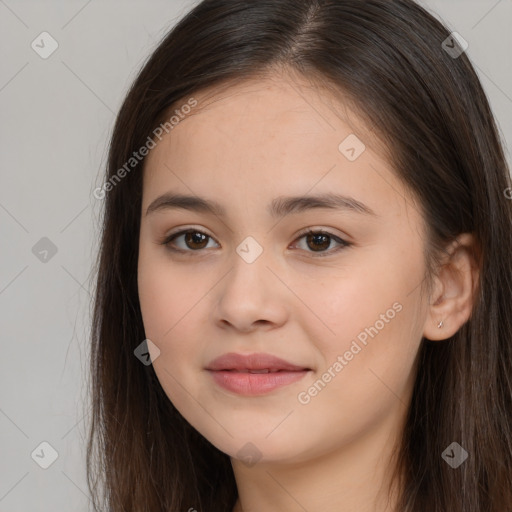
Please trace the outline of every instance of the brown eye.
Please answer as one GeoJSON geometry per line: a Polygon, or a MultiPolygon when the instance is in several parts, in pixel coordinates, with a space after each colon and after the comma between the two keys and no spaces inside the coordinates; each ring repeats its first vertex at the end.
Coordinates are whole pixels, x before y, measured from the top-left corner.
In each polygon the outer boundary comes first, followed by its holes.
{"type": "Polygon", "coordinates": [[[184,252],[189,252],[198,251],[207,247],[208,240],[212,238],[203,232],[193,229],[189,229],[174,234],[165,239],[162,244],[169,247],[172,250],[184,252]],[[174,248],[172,241],[173,242],[181,237],[183,237],[185,246],[174,248]]]}
{"type": "Polygon", "coordinates": [[[201,249],[206,246],[205,242],[208,236],[202,233],[189,231],[184,234],[184,240],[187,247],[194,249],[201,249]]]}
{"type": "Polygon", "coordinates": [[[306,235],[306,239],[308,246],[314,250],[314,251],[328,249],[330,242],[330,237],[322,233],[317,234],[310,234],[306,235]]]}
{"type": "MultiPolygon", "coordinates": [[[[308,253],[316,253],[316,256],[328,256],[352,245],[348,242],[331,233],[319,230],[309,230],[300,236],[297,240],[305,239],[305,247],[301,248],[308,253]],[[334,241],[338,246],[331,250],[328,249],[334,241]]],[[[188,229],[172,234],[160,243],[165,246],[171,251],[191,254],[195,252],[200,253],[202,249],[208,248],[208,241],[214,240],[211,236],[196,229],[188,229]],[[183,236],[183,241],[181,246],[175,242],[183,236]]]]}
{"type": "Polygon", "coordinates": [[[352,244],[331,233],[324,231],[309,230],[300,236],[298,240],[305,239],[306,248],[304,250],[311,253],[318,253],[318,256],[328,256],[337,252],[351,245],[352,244]],[[327,250],[333,241],[338,244],[338,247],[332,250],[327,250]]]}

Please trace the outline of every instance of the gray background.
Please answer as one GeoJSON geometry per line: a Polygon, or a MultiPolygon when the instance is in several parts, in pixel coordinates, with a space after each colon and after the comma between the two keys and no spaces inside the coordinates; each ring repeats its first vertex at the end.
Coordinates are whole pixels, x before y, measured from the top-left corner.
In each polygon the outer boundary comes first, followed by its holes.
{"type": "MultiPolygon", "coordinates": [[[[88,341],[93,281],[92,266],[98,246],[98,222],[102,203],[91,194],[101,184],[108,143],[116,113],[133,78],[160,38],[197,2],[181,0],[137,2],[133,1],[77,0],[56,2],[0,0],[0,50],[3,64],[0,72],[1,146],[0,224],[2,241],[0,275],[1,346],[0,373],[0,512],[87,511],[90,505],[85,476],[85,442],[89,416],[87,389],[88,341]],[[43,59],[30,46],[43,30],[49,32],[60,46],[49,58],[43,59]],[[50,451],[40,444],[45,441],[57,451],[58,457],[48,469],[42,469],[35,461],[49,461],[50,451]],[[55,254],[39,252],[54,246],[55,254]]],[[[511,34],[512,0],[466,1],[429,0],[421,3],[469,41],[468,54],[476,66],[501,130],[509,161],[512,135],[512,38],[511,34]]]]}

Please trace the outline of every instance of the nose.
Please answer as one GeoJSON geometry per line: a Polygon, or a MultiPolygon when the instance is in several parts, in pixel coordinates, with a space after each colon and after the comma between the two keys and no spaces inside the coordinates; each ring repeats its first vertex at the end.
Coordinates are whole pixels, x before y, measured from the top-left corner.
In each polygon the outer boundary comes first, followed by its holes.
{"type": "Polygon", "coordinates": [[[237,253],[232,259],[232,267],[216,288],[214,315],[214,320],[216,324],[225,329],[230,327],[241,332],[250,332],[255,329],[263,327],[270,330],[284,324],[289,314],[288,306],[292,295],[276,272],[271,266],[275,267],[264,252],[251,263],[251,259],[245,259],[237,253]]]}

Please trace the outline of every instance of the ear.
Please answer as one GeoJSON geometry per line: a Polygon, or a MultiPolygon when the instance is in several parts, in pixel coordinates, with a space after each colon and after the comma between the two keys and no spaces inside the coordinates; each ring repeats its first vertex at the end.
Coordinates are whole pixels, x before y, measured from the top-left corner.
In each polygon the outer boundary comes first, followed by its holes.
{"type": "Polygon", "coordinates": [[[470,317],[475,299],[479,276],[476,241],[472,234],[464,233],[449,245],[435,281],[424,328],[423,337],[435,341],[449,338],[459,330],[467,321],[470,317]]]}

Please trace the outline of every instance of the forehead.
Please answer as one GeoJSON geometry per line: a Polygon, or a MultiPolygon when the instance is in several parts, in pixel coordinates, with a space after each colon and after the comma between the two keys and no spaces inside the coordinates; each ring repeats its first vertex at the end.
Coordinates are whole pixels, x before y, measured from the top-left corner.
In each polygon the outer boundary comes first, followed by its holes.
{"type": "Polygon", "coordinates": [[[197,104],[150,152],[146,159],[144,169],[144,205],[168,189],[190,194],[232,198],[235,190],[240,201],[252,202],[256,197],[276,197],[283,194],[296,195],[304,194],[314,188],[319,192],[336,192],[374,197],[375,210],[406,193],[387,161],[379,150],[382,146],[352,109],[349,101],[344,102],[321,88],[285,77],[275,76],[207,90],[192,95],[197,104]],[[342,150],[347,150],[347,144],[361,154],[354,160],[349,160],[342,150]]]}
{"type": "Polygon", "coordinates": [[[263,78],[247,80],[234,84],[225,84],[193,94],[198,104],[174,130],[175,140],[179,141],[181,135],[189,136],[192,130],[197,137],[208,131],[208,137],[220,139],[228,135],[234,136],[238,142],[243,140],[255,145],[258,140],[282,140],[288,138],[296,138],[300,135],[325,136],[335,132],[341,133],[345,132],[356,133],[368,143],[374,145],[379,142],[371,133],[352,108],[352,101],[340,92],[335,99],[332,92],[325,87],[306,80],[285,75],[271,75],[263,78]]]}

